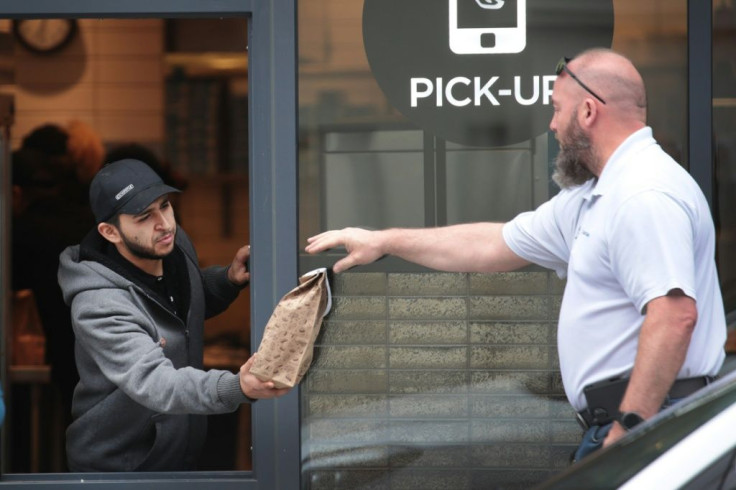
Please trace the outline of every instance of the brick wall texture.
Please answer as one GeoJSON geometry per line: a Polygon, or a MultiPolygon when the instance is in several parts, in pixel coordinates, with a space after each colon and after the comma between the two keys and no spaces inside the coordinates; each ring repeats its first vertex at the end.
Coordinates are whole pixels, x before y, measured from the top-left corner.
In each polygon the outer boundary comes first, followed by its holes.
{"type": "Polygon", "coordinates": [[[303,480],[308,489],[503,489],[528,488],[565,468],[581,434],[561,385],[556,348],[556,326],[563,284],[553,273],[537,270],[499,274],[411,273],[343,273],[333,277],[333,310],[325,321],[315,347],[315,359],[301,386],[303,480]]]}

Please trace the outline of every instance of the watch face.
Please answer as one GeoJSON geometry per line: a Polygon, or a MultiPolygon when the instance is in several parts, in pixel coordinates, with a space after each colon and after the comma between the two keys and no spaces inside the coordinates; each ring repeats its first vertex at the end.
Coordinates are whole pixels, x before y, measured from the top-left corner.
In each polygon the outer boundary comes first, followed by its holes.
{"type": "Polygon", "coordinates": [[[634,412],[625,412],[621,417],[620,422],[623,427],[628,430],[633,428],[644,420],[638,413],[634,412]]]}
{"type": "Polygon", "coordinates": [[[68,43],[73,38],[77,28],[75,19],[23,19],[14,21],[13,26],[14,33],[20,42],[27,48],[33,51],[41,53],[49,53],[60,49],[68,43]]]}

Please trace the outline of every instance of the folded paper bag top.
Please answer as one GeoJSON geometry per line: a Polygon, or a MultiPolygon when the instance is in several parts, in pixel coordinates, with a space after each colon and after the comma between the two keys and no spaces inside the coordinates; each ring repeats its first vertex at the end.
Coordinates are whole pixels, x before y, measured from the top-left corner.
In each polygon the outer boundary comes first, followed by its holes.
{"type": "Polygon", "coordinates": [[[312,362],[314,342],[320,330],[323,318],[330,311],[332,303],[330,287],[325,267],[306,273],[299,278],[299,285],[286,294],[278,303],[266,326],[262,340],[250,372],[263,381],[272,381],[277,388],[292,387],[299,383],[312,362]]]}

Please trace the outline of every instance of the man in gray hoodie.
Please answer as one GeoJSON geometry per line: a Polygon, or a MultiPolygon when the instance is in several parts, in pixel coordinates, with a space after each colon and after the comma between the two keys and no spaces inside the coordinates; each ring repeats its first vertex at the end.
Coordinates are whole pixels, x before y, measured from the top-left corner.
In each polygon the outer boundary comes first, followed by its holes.
{"type": "Polygon", "coordinates": [[[72,411],[73,421],[67,431],[67,452],[70,471],[161,471],[194,470],[206,436],[206,415],[235,411],[241,403],[284,395],[288,389],[276,389],[272,382],[262,382],[250,373],[253,356],[235,374],[224,370],[203,370],[203,338],[204,320],[224,311],[250,279],[246,264],[250,254],[248,245],[238,250],[230,266],[199,269],[197,254],[188,236],[177,226],[169,194],[180,191],[164,184],[159,176],[143,162],[126,158],[101,168],[90,185],[90,203],[98,225],[77,245],[69,247],[61,254],[58,278],[66,303],[70,305],[75,336],[75,354],[80,380],[74,392],[72,411]]]}

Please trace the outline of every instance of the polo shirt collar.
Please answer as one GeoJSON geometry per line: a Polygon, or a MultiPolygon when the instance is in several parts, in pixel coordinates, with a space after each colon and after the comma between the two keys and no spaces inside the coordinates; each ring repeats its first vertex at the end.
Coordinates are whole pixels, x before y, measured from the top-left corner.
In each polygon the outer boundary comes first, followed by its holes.
{"type": "Polygon", "coordinates": [[[647,126],[631,134],[614,152],[606,163],[602,172],[591,191],[591,197],[597,197],[603,195],[615,184],[620,174],[625,171],[628,165],[633,165],[637,164],[635,159],[628,158],[633,154],[637,153],[649,146],[656,143],[652,135],[652,129],[647,126]]]}

